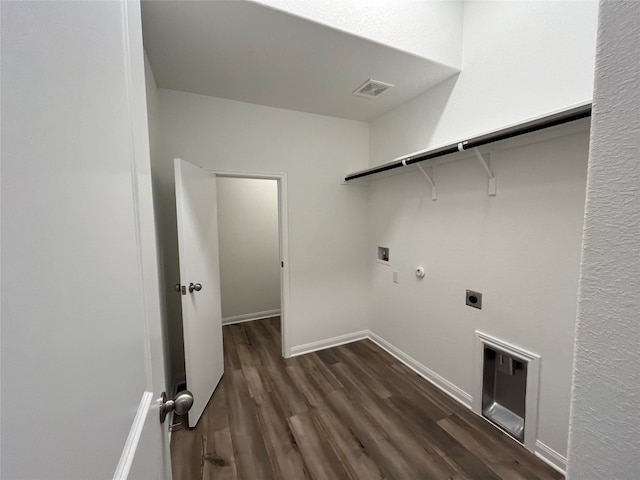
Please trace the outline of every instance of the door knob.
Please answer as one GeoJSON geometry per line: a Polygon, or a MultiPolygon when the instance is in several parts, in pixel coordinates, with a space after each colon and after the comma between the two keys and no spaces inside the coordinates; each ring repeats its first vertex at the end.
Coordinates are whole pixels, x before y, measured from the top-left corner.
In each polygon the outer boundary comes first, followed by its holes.
{"type": "Polygon", "coordinates": [[[192,293],[195,289],[195,291],[199,291],[202,289],[202,285],[199,283],[193,284],[195,283],[190,283],[189,288],[189,292],[191,292],[192,293]]]}
{"type": "Polygon", "coordinates": [[[167,400],[166,392],[162,392],[161,398],[163,399],[159,409],[160,419],[160,423],[164,423],[167,414],[173,411],[178,415],[183,415],[188,412],[193,404],[194,398],[190,391],[185,390],[177,393],[174,399],[167,400]]]}

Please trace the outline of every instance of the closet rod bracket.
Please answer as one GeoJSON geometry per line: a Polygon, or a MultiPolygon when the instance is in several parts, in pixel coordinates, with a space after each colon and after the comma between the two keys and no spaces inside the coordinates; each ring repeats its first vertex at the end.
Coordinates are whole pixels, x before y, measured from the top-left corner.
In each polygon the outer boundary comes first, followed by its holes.
{"type": "MultiPolygon", "coordinates": [[[[431,195],[432,201],[436,201],[437,199],[437,188],[432,178],[423,168],[420,164],[421,163],[416,163],[417,166],[422,173],[431,185],[431,195]]],[[[403,158],[402,163],[405,167],[407,165],[406,161],[410,159],[404,159],[403,158]]]]}
{"type": "Polygon", "coordinates": [[[488,195],[495,196],[497,189],[496,178],[489,165],[489,159],[484,157],[480,152],[478,148],[473,148],[474,153],[482,165],[484,169],[488,176],[489,182],[488,191],[488,195]]]}

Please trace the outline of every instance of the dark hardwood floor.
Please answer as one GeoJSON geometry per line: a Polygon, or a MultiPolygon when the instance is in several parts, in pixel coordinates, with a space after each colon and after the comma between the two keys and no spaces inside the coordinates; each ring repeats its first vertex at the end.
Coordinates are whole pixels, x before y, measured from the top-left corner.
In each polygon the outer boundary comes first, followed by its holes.
{"type": "Polygon", "coordinates": [[[560,479],[561,475],[471,412],[449,398],[372,342],[365,340],[285,360],[280,355],[280,321],[274,318],[223,327],[224,341],[225,373],[196,429],[173,431],[171,447],[174,480],[217,479],[257,480],[262,479],[391,479],[406,480],[429,479],[560,479]]]}

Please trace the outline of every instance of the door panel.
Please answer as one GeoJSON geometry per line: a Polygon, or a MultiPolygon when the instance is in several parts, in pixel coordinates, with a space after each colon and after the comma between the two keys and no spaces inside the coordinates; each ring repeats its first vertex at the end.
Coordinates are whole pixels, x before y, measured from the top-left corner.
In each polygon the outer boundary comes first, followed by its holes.
{"type": "Polygon", "coordinates": [[[181,284],[187,290],[181,295],[182,307],[187,387],[194,396],[194,404],[189,413],[189,427],[195,426],[223,374],[223,363],[221,309],[219,270],[216,183],[216,175],[183,160],[174,159],[179,256],[181,284]],[[191,283],[201,285],[201,291],[188,289],[191,283]]]}
{"type": "Polygon", "coordinates": [[[2,174],[1,289],[2,307],[0,433],[2,440],[0,479],[86,480],[123,477],[134,462],[136,475],[128,478],[160,479],[165,472],[167,423],[159,425],[156,401],[164,387],[159,295],[151,189],[140,10],[139,2],[122,0],[111,2],[1,2],[0,23],[2,50],[2,174]],[[148,428],[143,428],[136,411],[148,411],[148,428]],[[149,455],[139,456],[136,447],[144,448],[149,455]]]}

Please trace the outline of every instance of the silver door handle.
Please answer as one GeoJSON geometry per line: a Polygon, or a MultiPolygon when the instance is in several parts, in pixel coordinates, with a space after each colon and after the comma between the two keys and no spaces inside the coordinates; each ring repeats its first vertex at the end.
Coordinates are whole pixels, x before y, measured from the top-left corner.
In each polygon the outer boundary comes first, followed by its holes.
{"type": "Polygon", "coordinates": [[[164,423],[167,414],[173,411],[178,415],[183,415],[188,412],[193,404],[194,398],[190,391],[185,390],[177,393],[174,399],[168,400],[165,392],[162,392],[161,398],[162,402],[159,409],[160,419],[160,423],[164,423]]]}
{"type": "Polygon", "coordinates": [[[189,292],[192,293],[195,289],[195,291],[199,291],[202,290],[202,285],[199,283],[193,284],[195,283],[190,283],[189,288],[189,292]]]}

